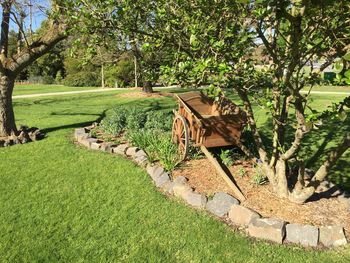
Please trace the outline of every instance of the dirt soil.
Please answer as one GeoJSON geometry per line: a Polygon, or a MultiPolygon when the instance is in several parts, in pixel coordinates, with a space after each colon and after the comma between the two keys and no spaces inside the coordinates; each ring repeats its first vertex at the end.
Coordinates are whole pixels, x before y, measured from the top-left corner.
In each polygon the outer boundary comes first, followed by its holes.
{"type": "Polygon", "coordinates": [[[135,90],[135,91],[124,93],[116,95],[117,97],[128,98],[138,99],[149,98],[161,98],[165,96],[169,96],[169,94],[168,93],[160,92],[147,93],[143,92],[140,90],[135,90]]]}
{"type": "MultiPolygon", "coordinates": [[[[255,173],[255,169],[251,163],[243,161],[237,161],[230,167],[230,171],[239,187],[247,199],[241,204],[258,212],[264,217],[268,217],[279,218],[290,223],[306,224],[318,226],[335,225],[342,225],[345,229],[347,237],[350,237],[350,213],[345,203],[341,201],[336,197],[321,198],[318,200],[308,202],[302,205],[292,203],[287,200],[281,199],[274,195],[268,184],[257,185],[251,181],[255,173]],[[242,177],[243,171],[245,171],[245,175],[242,177]]],[[[217,192],[223,191],[229,193],[234,196],[232,191],[221,177],[215,170],[207,159],[202,159],[198,160],[192,160],[187,162],[178,169],[173,172],[172,176],[175,178],[181,175],[188,178],[190,186],[194,188],[197,192],[204,193],[210,196],[217,192]]]]}

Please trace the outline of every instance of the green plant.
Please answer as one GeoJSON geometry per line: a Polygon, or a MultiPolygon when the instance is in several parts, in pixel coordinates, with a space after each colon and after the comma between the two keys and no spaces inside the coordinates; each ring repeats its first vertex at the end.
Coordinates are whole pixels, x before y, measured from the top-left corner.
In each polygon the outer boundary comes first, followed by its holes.
{"type": "Polygon", "coordinates": [[[242,178],[246,176],[247,175],[247,171],[242,167],[240,167],[238,173],[238,175],[242,178]]]}
{"type": "Polygon", "coordinates": [[[127,122],[127,115],[128,113],[125,107],[117,107],[112,110],[111,114],[104,118],[101,122],[100,126],[103,132],[113,135],[118,135],[125,129],[127,122]]]}
{"type": "Polygon", "coordinates": [[[152,129],[164,131],[170,131],[172,128],[173,115],[171,112],[155,111],[154,110],[147,113],[147,120],[145,126],[146,129],[152,129]]]}
{"type": "Polygon", "coordinates": [[[52,84],[56,81],[55,80],[52,76],[46,75],[45,76],[44,75],[42,79],[43,83],[44,84],[52,84]]]}
{"type": "Polygon", "coordinates": [[[127,109],[126,114],[126,128],[129,130],[138,130],[144,128],[147,118],[147,114],[146,114],[144,109],[136,107],[131,108],[127,109]]]}
{"type": "Polygon", "coordinates": [[[178,147],[172,142],[170,134],[163,134],[160,138],[160,140],[158,148],[159,155],[158,156],[159,160],[166,170],[169,171],[173,170],[179,163],[181,160],[178,151],[178,147]]]}
{"type": "Polygon", "coordinates": [[[177,147],[176,145],[172,143],[170,133],[165,133],[161,131],[157,130],[147,130],[144,129],[140,130],[132,130],[127,132],[127,138],[133,145],[143,149],[147,152],[148,158],[150,162],[159,161],[167,171],[171,171],[176,167],[180,160],[177,147]]]}
{"type": "Polygon", "coordinates": [[[230,150],[221,150],[220,154],[219,156],[223,164],[227,166],[232,166],[234,162],[232,157],[231,152],[230,150]]]}
{"type": "Polygon", "coordinates": [[[262,170],[259,166],[256,166],[254,169],[254,174],[252,178],[252,182],[257,185],[262,185],[267,183],[267,179],[262,170]]]}
{"type": "Polygon", "coordinates": [[[203,154],[200,149],[199,147],[196,147],[190,144],[189,146],[188,157],[189,159],[193,159],[198,160],[196,159],[201,159],[203,158],[203,154]]]}
{"type": "Polygon", "coordinates": [[[89,133],[90,136],[94,138],[96,138],[98,134],[98,129],[100,128],[96,127],[92,129],[91,129],[89,133]]]}
{"type": "Polygon", "coordinates": [[[84,71],[83,71],[76,73],[67,75],[63,81],[63,84],[67,86],[79,87],[90,86],[96,86],[96,87],[101,85],[100,75],[94,72],[84,71]]]}

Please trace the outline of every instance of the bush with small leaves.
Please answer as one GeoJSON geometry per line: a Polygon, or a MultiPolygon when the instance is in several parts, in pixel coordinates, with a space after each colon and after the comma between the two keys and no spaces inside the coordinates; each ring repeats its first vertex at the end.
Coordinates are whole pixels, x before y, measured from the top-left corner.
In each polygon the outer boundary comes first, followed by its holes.
{"type": "Polygon", "coordinates": [[[114,108],[110,114],[102,120],[100,126],[103,132],[113,135],[118,135],[125,129],[127,122],[127,115],[128,113],[125,107],[118,107],[118,108],[114,108]]]}
{"type": "Polygon", "coordinates": [[[147,115],[147,120],[145,124],[145,128],[147,129],[151,129],[165,131],[170,131],[172,128],[173,114],[169,113],[171,112],[154,111],[150,111],[147,115]]]}

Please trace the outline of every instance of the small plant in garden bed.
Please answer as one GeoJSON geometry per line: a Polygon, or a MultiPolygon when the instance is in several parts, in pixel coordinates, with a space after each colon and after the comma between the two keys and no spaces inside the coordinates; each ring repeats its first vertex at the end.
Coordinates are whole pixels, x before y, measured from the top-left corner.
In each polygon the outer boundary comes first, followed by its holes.
{"type": "Polygon", "coordinates": [[[254,170],[254,174],[252,178],[252,182],[257,185],[262,185],[267,183],[268,182],[266,177],[263,172],[261,168],[257,166],[255,166],[254,170]]]}
{"type": "Polygon", "coordinates": [[[244,177],[247,175],[247,171],[242,167],[240,167],[238,173],[239,176],[243,178],[244,177]]]}
{"type": "Polygon", "coordinates": [[[223,164],[227,166],[232,166],[234,162],[233,163],[233,159],[231,155],[231,151],[229,150],[221,150],[220,154],[219,156],[223,164]]]}
{"type": "Polygon", "coordinates": [[[152,111],[147,112],[145,109],[137,107],[119,107],[114,109],[113,109],[111,113],[105,118],[101,122],[101,130],[105,133],[113,135],[120,135],[124,131],[137,130],[142,129],[153,130],[170,131],[172,123],[172,116],[170,112],[152,111]]]}
{"type": "Polygon", "coordinates": [[[101,123],[100,128],[104,134],[104,138],[122,140],[124,138],[132,143],[133,145],[145,150],[148,156],[148,160],[151,162],[159,161],[166,170],[170,171],[174,169],[180,161],[177,147],[172,143],[170,131],[172,124],[172,116],[171,112],[153,111],[146,112],[145,109],[136,107],[129,108],[123,107],[119,107],[112,110],[111,114],[106,117],[101,123]]]}
{"type": "Polygon", "coordinates": [[[150,162],[159,161],[167,171],[171,171],[177,166],[180,161],[180,157],[178,153],[178,150],[176,145],[172,143],[171,136],[170,132],[164,132],[157,130],[148,130],[144,129],[146,130],[130,131],[127,134],[127,139],[134,145],[145,150],[147,152],[148,158],[150,162]]]}

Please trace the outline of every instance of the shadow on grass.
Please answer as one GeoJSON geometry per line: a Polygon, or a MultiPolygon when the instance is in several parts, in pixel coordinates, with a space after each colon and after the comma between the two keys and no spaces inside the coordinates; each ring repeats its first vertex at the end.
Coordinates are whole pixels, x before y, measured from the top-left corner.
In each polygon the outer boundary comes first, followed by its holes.
{"type": "MultiPolygon", "coordinates": [[[[301,158],[305,160],[306,168],[316,171],[324,161],[326,157],[341,141],[345,133],[350,132],[350,117],[348,117],[346,121],[343,122],[338,119],[328,120],[318,129],[314,129],[312,130],[304,136],[298,155],[301,158]]],[[[348,162],[350,158],[350,152],[348,150],[330,171],[328,177],[330,180],[346,190],[350,190],[350,166],[348,162]]],[[[271,118],[269,118],[261,128],[262,133],[262,137],[270,156],[272,152],[272,122],[271,118]]],[[[289,123],[286,127],[286,141],[284,147],[285,150],[289,148],[294,139],[295,126],[293,123],[289,123]]],[[[247,133],[249,140],[251,140],[251,134],[247,133]]]]}
{"type": "MultiPolygon", "coordinates": [[[[106,110],[104,110],[100,115],[95,114],[99,117],[93,121],[90,121],[77,123],[65,125],[55,127],[47,128],[42,130],[45,134],[59,130],[64,129],[78,128],[90,125],[94,122],[100,122],[106,115],[106,110]]],[[[57,113],[52,113],[51,115],[71,116],[82,115],[80,116],[87,115],[92,115],[94,114],[76,113],[61,113],[63,114],[57,113]]]]}

